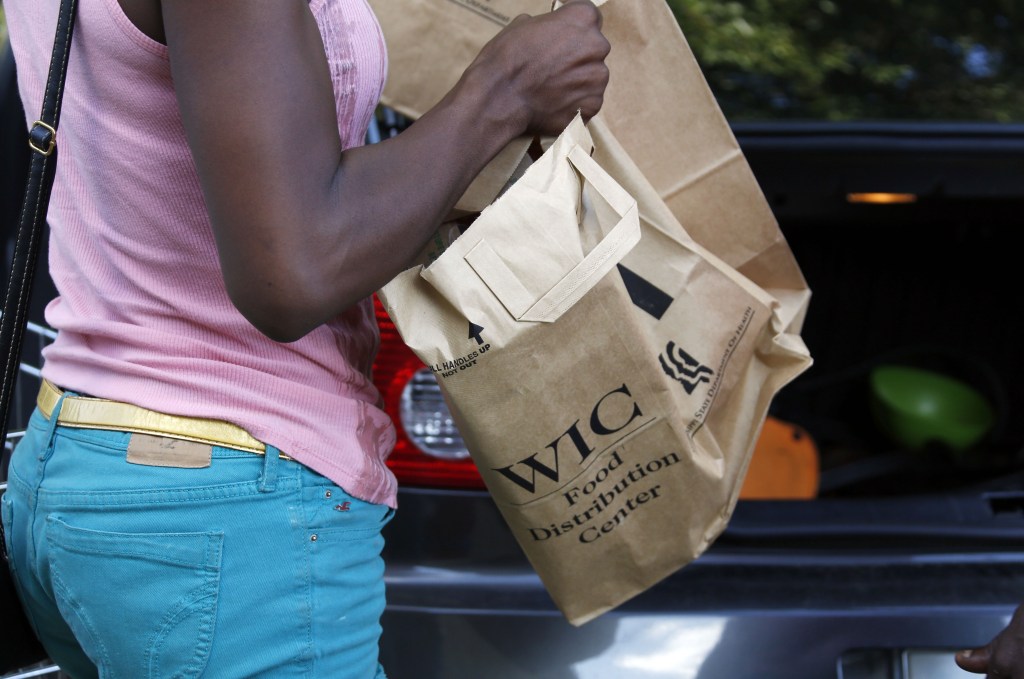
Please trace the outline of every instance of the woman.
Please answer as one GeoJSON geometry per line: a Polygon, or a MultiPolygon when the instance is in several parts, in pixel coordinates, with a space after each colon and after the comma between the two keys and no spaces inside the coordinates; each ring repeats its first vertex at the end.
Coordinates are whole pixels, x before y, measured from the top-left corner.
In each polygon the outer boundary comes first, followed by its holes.
{"type": "MultiPolygon", "coordinates": [[[[407,267],[480,169],[509,141],[522,134],[556,134],[580,111],[588,118],[599,110],[608,77],[599,12],[586,0],[537,17],[519,17],[492,39],[438,106],[393,140],[359,148],[384,82],[385,54],[379,26],[363,0],[80,0],[59,134],[60,160],[49,213],[51,272],[60,294],[46,312],[59,337],[45,354],[43,391],[26,437],[13,456],[3,510],[12,568],[31,620],[53,659],[72,677],[383,677],[376,655],[383,596],[380,531],[395,505],[395,480],[383,463],[395,436],[368,375],[378,339],[369,294],[407,267]]],[[[5,5],[26,111],[38,111],[56,19],[56,0],[6,0],[5,5]]]]}

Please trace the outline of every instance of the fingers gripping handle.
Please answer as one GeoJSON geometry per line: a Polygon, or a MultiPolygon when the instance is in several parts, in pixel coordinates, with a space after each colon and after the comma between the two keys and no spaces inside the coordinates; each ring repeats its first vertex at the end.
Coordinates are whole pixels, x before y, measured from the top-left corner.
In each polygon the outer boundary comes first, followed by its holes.
{"type": "Polygon", "coordinates": [[[464,256],[467,262],[512,315],[519,321],[553,322],[576,303],[638,243],[641,235],[636,201],[611,178],[578,144],[568,153],[568,160],[587,183],[600,194],[619,218],[618,222],[593,249],[549,290],[538,299],[534,299],[527,289],[492,248],[483,239],[464,256]]]}

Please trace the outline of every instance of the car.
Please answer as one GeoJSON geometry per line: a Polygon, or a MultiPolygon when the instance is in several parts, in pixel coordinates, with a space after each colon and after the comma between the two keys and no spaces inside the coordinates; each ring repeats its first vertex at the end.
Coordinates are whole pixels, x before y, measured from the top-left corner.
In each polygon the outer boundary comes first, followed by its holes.
{"type": "Polygon", "coordinates": [[[954,651],[985,644],[1003,629],[1024,597],[1024,433],[1020,322],[1013,242],[1024,199],[1024,109],[1012,93],[1017,76],[1013,17],[991,5],[967,16],[938,1],[886,10],[885,19],[832,2],[721,3],[688,0],[670,3],[814,293],[802,333],[816,364],[774,398],[771,421],[790,427],[792,447],[812,440],[820,467],[814,499],[741,499],[725,532],[703,556],[643,594],[578,629],[560,616],[475,474],[429,373],[406,351],[382,314],[384,345],[376,371],[401,436],[391,465],[401,479],[398,514],[386,531],[388,601],[381,649],[390,677],[758,678],[939,679],[966,675],[953,662],[954,651]],[[884,377],[894,369],[947,377],[981,395],[995,417],[980,440],[965,447],[908,439],[885,414],[884,377]]]}
{"type": "MultiPolygon", "coordinates": [[[[1024,207],[1024,123],[971,119],[970,101],[960,118],[921,121],[921,107],[881,120],[825,120],[813,106],[800,107],[804,89],[781,90],[770,77],[752,78],[749,64],[737,70],[717,42],[706,46],[707,74],[814,294],[802,333],[816,364],[776,396],[769,417],[783,431],[782,445],[812,447],[818,467],[813,498],[740,499],[727,529],[705,554],[649,590],[583,626],[574,627],[559,613],[483,486],[431,375],[402,342],[380,305],[377,310],[383,339],[374,375],[400,436],[389,464],[400,480],[399,511],[385,530],[388,598],[380,658],[391,679],[654,679],[774,679],[941,679],[966,675],[953,665],[953,651],[988,643],[1024,598],[1024,436],[1024,389],[1016,230],[1024,207]],[[873,383],[879,368],[892,365],[942,373],[982,394],[996,418],[978,442],[960,451],[930,441],[915,449],[887,428],[873,383]]],[[[401,130],[409,121],[383,109],[371,129],[371,142],[401,130]]],[[[700,59],[699,1],[678,13],[700,59]]],[[[49,340],[38,305],[32,331],[39,344],[49,340]]],[[[994,49],[988,56],[961,56],[965,64],[997,66],[994,49]]],[[[26,346],[27,377],[39,363],[36,344],[26,346]]],[[[739,3],[714,3],[707,11],[738,12],[739,3]]],[[[32,384],[23,378],[26,395],[18,409],[31,408],[32,384]]],[[[47,297],[46,280],[40,281],[36,299],[47,297]]],[[[1024,110],[1010,107],[1015,120],[1024,121],[1024,110]]],[[[40,665],[18,675],[43,672],[40,665]]]]}
{"type": "MultiPolygon", "coordinates": [[[[381,655],[391,677],[616,677],[920,679],[965,676],[953,663],[954,651],[985,644],[1003,628],[1024,596],[1024,475],[1021,464],[1020,324],[1010,319],[1019,308],[1012,242],[1023,204],[1024,126],[873,124],[814,125],[810,124],[735,124],[738,140],[771,202],[814,294],[803,335],[817,364],[778,395],[770,413],[814,439],[822,469],[814,500],[741,500],[726,531],[703,556],[650,590],[579,629],[560,616],[484,490],[470,488],[470,461],[457,459],[457,441],[425,373],[383,351],[377,367],[386,379],[386,399],[403,432],[394,465],[402,480],[398,513],[386,532],[388,604],[381,655]],[[890,363],[939,370],[981,390],[1000,412],[997,429],[960,457],[935,444],[910,453],[884,434],[873,411],[869,380],[875,368],[890,363]],[[913,203],[860,202],[850,194],[883,192],[916,196],[913,203]],[[432,424],[421,420],[434,406],[440,414],[432,424]]],[[[402,351],[383,317],[385,345],[402,351]]]]}

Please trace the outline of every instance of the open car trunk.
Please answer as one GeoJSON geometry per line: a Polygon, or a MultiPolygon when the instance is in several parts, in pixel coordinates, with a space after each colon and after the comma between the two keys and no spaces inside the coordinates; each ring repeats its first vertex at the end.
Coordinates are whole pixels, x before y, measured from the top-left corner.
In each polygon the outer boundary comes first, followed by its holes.
{"type": "MultiPolygon", "coordinates": [[[[803,334],[816,364],[781,393],[771,412],[806,428],[818,446],[821,465],[820,497],[910,497],[990,486],[1001,493],[996,513],[1013,512],[1012,488],[1024,454],[1024,385],[1021,381],[1024,327],[1017,318],[1022,308],[1015,246],[1024,196],[1024,126],[934,125],[738,125],[740,140],[814,293],[803,334]],[[936,439],[915,447],[893,434],[872,387],[872,373],[881,365],[899,365],[934,371],[973,387],[991,407],[993,421],[976,442],[955,450],[936,439]],[[888,204],[851,202],[851,194],[894,193],[914,202],[888,204]]],[[[967,405],[939,412],[946,425],[968,419],[967,405]]]]}

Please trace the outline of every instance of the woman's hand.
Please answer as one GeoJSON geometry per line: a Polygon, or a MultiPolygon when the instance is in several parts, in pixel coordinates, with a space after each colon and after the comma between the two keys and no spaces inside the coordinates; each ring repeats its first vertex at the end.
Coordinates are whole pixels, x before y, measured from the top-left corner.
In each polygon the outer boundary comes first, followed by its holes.
{"type": "Polygon", "coordinates": [[[993,678],[1024,679],[1024,605],[1020,605],[1015,612],[1008,626],[984,647],[962,651],[955,658],[957,664],[964,670],[993,678]]]}
{"type": "Polygon", "coordinates": [[[163,23],[179,107],[209,211],[226,287],[234,305],[258,330],[278,341],[294,341],[378,289],[410,264],[480,170],[513,139],[525,133],[552,135],[562,131],[579,109],[588,118],[600,109],[609,74],[603,62],[610,48],[600,31],[601,15],[589,0],[575,0],[547,15],[518,17],[487,44],[450,93],[401,135],[372,146],[342,150],[337,125],[331,79],[317,25],[304,0],[161,0],[163,23]]]}
{"type": "Polygon", "coordinates": [[[503,100],[502,109],[515,113],[510,120],[522,122],[522,132],[551,136],[559,134],[579,111],[587,120],[600,110],[609,77],[608,69],[604,62],[610,50],[610,45],[601,32],[601,13],[589,0],[573,0],[551,13],[534,17],[520,15],[486,45],[467,71],[466,77],[471,80],[478,71],[487,71],[490,78],[497,76],[499,80],[491,85],[495,96],[503,100]]]}

